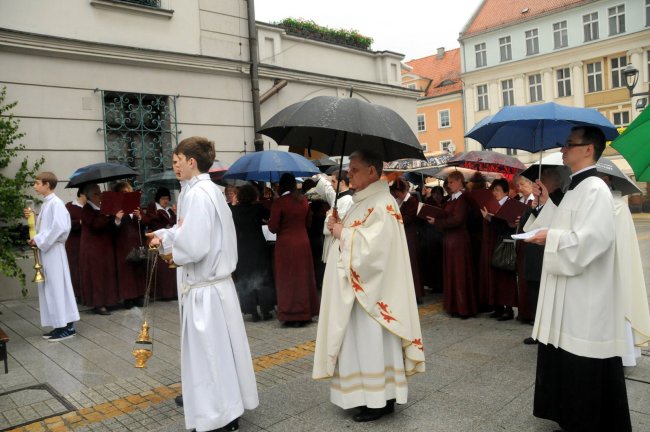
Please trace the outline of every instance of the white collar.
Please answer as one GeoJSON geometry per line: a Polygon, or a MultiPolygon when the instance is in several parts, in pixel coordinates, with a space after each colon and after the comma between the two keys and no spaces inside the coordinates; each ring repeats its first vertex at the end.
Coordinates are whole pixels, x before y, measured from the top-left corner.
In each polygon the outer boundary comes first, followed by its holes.
{"type": "Polygon", "coordinates": [[[72,200],[72,205],[82,208],[84,207],[83,204],[82,206],[78,200],[74,200],[73,202],[72,200]]]}
{"type": "Polygon", "coordinates": [[[535,198],[533,192],[526,197],[522,196],[520,199],[520,202],[525,203],[526,203],[529,201],[534,201],[535,198]]]}
{"type": "Polygon", "coordinates": [[[163,207],[157,202],[155,203],[156,207],[156,210],[162,210],[166,212],[168,212],[168,209],[164,207],[163,207]]]}
{"type": "Polygon", "coordinates": [[[290,189],[289,191],[285,191],[285,192],[280,195],[283,196],[287,195],[291,193],[290,189]]]}
{"type": "Polygon", "coordinates": [[[570,177],[571,178],[572,178],[576,175],[586,171],[592,169],[596,168],[596,165],[594,164],[577,171],[577,172],[571,174],[570,177]]]}
{"type": "Polygon", "coordinates": [[[451,195],[451,200],[455,200],[461,196],[463,191],[461,190],[456,192],[451,195]]]}
{"type": "Polygon", "coordinates": [[[507,195],[505,196],[501,199],[498,201],[500,206],[501,206],[508,200],[508,196],[507,195]]]}
{"type": "Polygon", "coordinates": [[[91,208],[93,208],[95,210],[99,211],[100,209],[100,207],[99,207],[93,203],[93,202],[89,200],[88,203],[89,205],[90,203],[91,208]]]}

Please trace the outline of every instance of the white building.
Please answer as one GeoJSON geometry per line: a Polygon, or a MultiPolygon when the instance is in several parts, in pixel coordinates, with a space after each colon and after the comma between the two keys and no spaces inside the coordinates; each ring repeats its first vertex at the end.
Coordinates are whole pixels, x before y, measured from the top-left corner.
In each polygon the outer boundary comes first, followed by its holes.
{"type": "MultiPolygon", "coordinates": [[[[555,101],[567,105],[596,108],[618,126],[626,126],[635,115],[622,73],[624,67],[630,62],[641,72],[636,91],[647,91],[647,84],[650,79],[650,0],[543,0],[538,1],[512,0],[484,0],[460,34],[462,79],[464,83],[464,101],[467,131],[487,115],[493,114],[506,105],[521,105],[555,101]]],[[[480,144],[468,139],[468,149],[480,149],[480,144]]],[[[521,160],[530,161],[530,156],[519,152],[521,160]]]]}
{"type": "MultiPolygon", "coordinates": [[[[129,164],[141,173],[140,183],[151,175],[171,167],[171,149],[183,138],[195,135],[207,136],[216,142],[218,159],[230,164],[244,152],[254,151],[254,130],[249,41],[249,3],[244,0],[75,0],[53,1],[27,0],[0,0],[0,86],[7,86],[7,102],[19,101],[14,113],[25,136],[26,152],[32,160],[45,156],[43,169],[55,172],[63,181],[57,190],[64,200],[72,199],[72,191],[64,189],[67,178],[77,167],[107,160],[129,164]]],[[[363,50],[289,35],[280,27],[258,22],[259,60],[259,87],[262,95],[277,84],[276,89],[261,106],[261,123],[292,103],[319,95],[348,96],[350,88],[354,88],[354,96],[392,108],[416,127],[416,92],[401,87],[400,64],[402,54],[363,50]]],[[[277,146],[265,138],[265,148],[277,146]]]]}

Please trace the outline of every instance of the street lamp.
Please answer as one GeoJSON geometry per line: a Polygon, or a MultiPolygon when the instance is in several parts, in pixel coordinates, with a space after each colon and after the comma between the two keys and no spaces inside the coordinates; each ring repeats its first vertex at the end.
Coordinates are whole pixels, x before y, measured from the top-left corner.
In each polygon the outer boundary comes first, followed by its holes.
{"type": "MultiPolygon", "coordinates": [[[[650,96],[650,92],[644,92],[634,93],[634,88],[638,82],[639,76],[639,70],[635,68],[632,64],[628,64],[623,70],[622,73],[625,79],[625,83],[630,95],[630,98],[634,97],[645,96],[650,96]]],[[[642,110],[646,106],[647,102],[647,98],[644,97],[636,101],[636,106],[637,110],[642,110]]]]}

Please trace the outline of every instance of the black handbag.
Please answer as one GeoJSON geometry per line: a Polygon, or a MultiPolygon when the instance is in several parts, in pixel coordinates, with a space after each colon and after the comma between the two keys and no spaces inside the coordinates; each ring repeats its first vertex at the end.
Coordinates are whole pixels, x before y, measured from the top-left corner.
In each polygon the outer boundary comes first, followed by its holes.
{"type": "Polygon", "coordinates": [[[126,261],[130,263],[146,263],[148,259],[148,253],[147,248],[143,245],[141,232],[140,227],[140,222],[138,219],[138,231],[140,239],[140,245],[135,247],[129,252],[125,258],[126,261]]]}
{"type": "Polygon", "coordinates": [[[493,253],[491,264],[494,267],[498,269],[515,272],[516,268],[516,255],[515,240],[509,238],[501,237],[498,242],[493,253]]]}

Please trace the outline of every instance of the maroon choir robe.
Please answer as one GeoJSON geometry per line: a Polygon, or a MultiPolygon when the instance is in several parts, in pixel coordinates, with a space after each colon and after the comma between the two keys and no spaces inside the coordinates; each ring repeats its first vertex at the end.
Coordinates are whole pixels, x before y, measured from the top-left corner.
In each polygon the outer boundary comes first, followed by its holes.
{"type": "Polygon", "coordinates": [[[133,300],[143,297],[146,289],[146,263],[133,263],[126,260],[127,255],[135,248],[141,245],[141,240],[145,235],[140,231],[143,227],[136,217],[132,217],[126,213],[122,218],[120,224],[115,226],[114,246],[117,275],[117,281],[121,300],[133,300]]]}
{"type": "Polygon", "coordinates": [[[65,244],[71,278],[74,294],[77,299],[81,298],[80,276],[79,267],[80,251],[81,229],[81,222],[82,208],[72,202],[67,202],[66,206],[71,218],[71,230],[65,244]]]}
{"type": "Polygon", "coordinates": [[[451,199],[445,203],[444,208],[448,215],[445,219],[436,218],[435,225],[443,230],[443,260],[444,278],[443,283],[444,307],[446,312],[452,314],[458,314],[462,316],[475,316],[477,312],[477,303],[472,268],[472,255],[470,239],[466,224],[469,207],[467,199],[464,193],[456,199],[451,199]]]}
{"type": "Polygon", "coordinates": [[[271,208],[271,214],[268,226],[270,231],[277,234],[274,256],[274,272],[277,298],[278,320],[283,321],[307,321],[318,314],[319,308],[319,298],[317,293],[311,249],[307,231],[310,217],[308,203],[305,197],[288,194],[275,200],[271,208]]]}
{"type": "Polygon", "coordinates": [[[509,237],[515,233],[515,229],[509,227],[506,221],[493,217],[491,221],[485,221],[483,230],[484,238],[481,260],[481,300],[486,299],[488,305],[495,306],[505,306],[516,307],[518,299],[516,273],[511,271],[497,269],[491,265],[493,254],[498,242],[501,237],[509,237]]]}
{"type": "Polygon", "coordinates": [[[424,290],[419,262],[420,258],[419,249],[418,226],[418,219],[417,214],[419,201],[416,196],[410,195],[408,199],[401,203],[400,208],[406,236],[409,253],[416,298],[418,301],[424,297],[424,290]]]}
{"type": "MultiPolygon", "coordinates": [[[[155,293],[152,292],[152,297],[163,299],[172,299],[177,297],[177,288],[176,269],[170,269],[167,263],[159,259],[156,265],[156,280],[155,293]]],[[[152,232],[161,229],[170,228],[176,224],[176,214],[168,207],[168,212],[158,209],[155,203],[151,203],[142,217],[142,223],[146,226],[148,231],[152,232]]]]}
{"type": "Polygon", "coordinates": [[[79,265],[82,300],[83,304],[94,307],[110,306],[119,303],[119,296],[117,287],[116,270],[113,240],[114,217],[101,214],[87,203],[82,210],[82,221],[79,265]]]}

